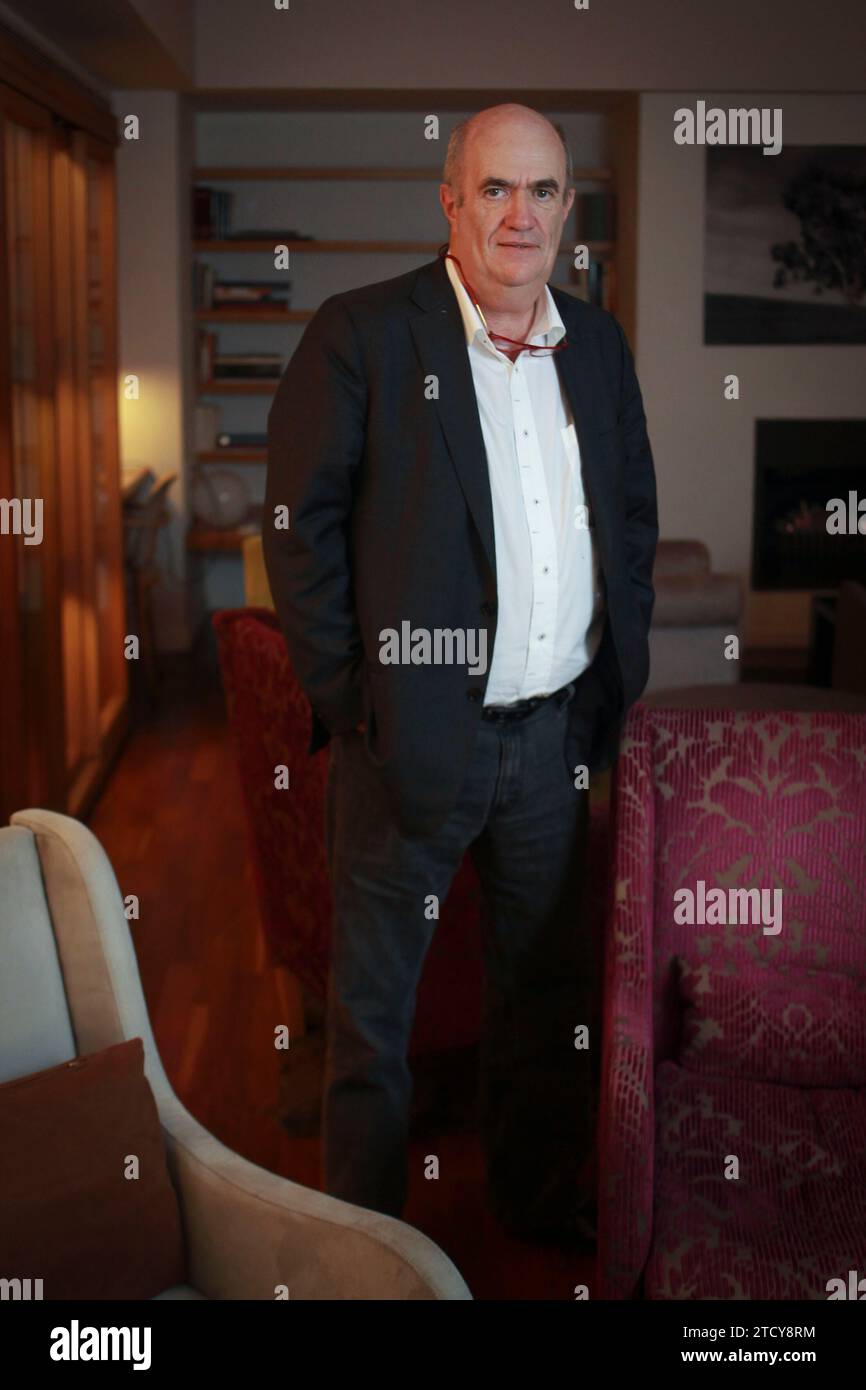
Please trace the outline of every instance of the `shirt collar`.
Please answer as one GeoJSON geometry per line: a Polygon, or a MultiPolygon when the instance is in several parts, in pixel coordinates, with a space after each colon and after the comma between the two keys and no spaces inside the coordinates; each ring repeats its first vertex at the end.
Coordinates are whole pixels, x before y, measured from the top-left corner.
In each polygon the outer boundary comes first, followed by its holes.
{"type": "MultiPolygon", "coordinates": [[[[445,263],[448,276],[456,295],[466,338],[467,346],[477,343],[502,356],[489,340],[479,315],[463,285],[453,261],[446,258],[445,263]]],[[[551,346],[559,342],[565,335],[565,327],[549,288],[545,285],[545,293],[537,309],[535,321],[526,341],[541,346],[551,346]]]]}

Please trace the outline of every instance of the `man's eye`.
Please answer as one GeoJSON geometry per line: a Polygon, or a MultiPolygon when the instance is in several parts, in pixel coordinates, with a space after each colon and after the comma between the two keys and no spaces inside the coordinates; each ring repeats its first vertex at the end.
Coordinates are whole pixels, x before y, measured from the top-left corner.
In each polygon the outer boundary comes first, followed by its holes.
{"type": "Polygon", "coordinates": [[[490,194],[499,193],[504,190],[499,186],[488,186],[485,193],[490,194]]]}

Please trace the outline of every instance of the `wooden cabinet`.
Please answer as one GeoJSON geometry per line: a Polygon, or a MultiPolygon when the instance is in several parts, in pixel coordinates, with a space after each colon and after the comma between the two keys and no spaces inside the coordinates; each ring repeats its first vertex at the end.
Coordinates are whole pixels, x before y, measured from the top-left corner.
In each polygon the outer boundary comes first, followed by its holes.
{"type": "Polygon", "coordinates": [[[93,120],[110,138],[81,127],[54,108],[55,88],[40,102],[37,79],[26,96],[12,84],[0,83],[0,317],[0,809],[4,823],[13,810],[32,804],[82,815],[92,798],[125,728],[127,708],[122,527],[118,466],[113,118],[103,111],[93,120]]]}

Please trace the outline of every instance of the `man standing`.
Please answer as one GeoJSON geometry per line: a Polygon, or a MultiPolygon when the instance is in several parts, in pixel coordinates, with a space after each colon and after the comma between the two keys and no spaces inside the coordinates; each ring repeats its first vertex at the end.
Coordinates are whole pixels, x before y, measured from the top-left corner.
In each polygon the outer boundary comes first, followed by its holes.
{"type": "Polygon", "coordinates": [[[611,314],[547,287],[574,191],[565,137],[541,113],[509,104],[486,109],[457,127],[450,138],[440,199],[451,229],[448,254],[409,274],[328,299],[315,314],[279,385],[269,417],[269,462],[263,538],[271,589],[295,671],[313,707],[312,752],[331,739],[326,837],[334,903],[323,1130],[326,1191],[349,1201],[399,1217],[406,1198],[410,1075],[406,1058],[418,979],[435,924],[429,903],[443,900],[466,850],[471,849],[485,891],[485,995],[480,1057],[480,1121],[492,1208],[512,1232],[587,1231],[591,1056],[575,1039],[587,1019],[588,941],[579,906],[589,802],[585,775],[613,761],[622,718],[646,685],[657,523],[654,469],[634,363],[622,330],[611,314]],[[272,525],[279,507],[289,507],[289,529],[272,525]]]}

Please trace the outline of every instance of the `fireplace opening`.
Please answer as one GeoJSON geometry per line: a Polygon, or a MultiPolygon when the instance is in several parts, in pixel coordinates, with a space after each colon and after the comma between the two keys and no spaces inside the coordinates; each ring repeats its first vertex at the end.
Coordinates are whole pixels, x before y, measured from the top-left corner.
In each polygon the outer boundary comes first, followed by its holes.
{"type": "Polygon", "coordinates": [[[851,491],[862,501],[866,496],[866,420],[760,420],[756,422],[754,497],[752,544],[752,587],[755,591],[834,589],[847,579],[866,583],[866,534],[833,534],[827,531],[828,502],[841,497],[847,505],[851,491]]]}

